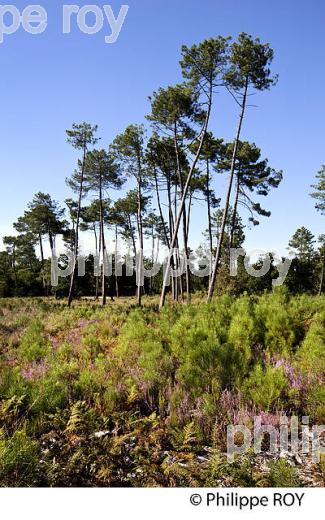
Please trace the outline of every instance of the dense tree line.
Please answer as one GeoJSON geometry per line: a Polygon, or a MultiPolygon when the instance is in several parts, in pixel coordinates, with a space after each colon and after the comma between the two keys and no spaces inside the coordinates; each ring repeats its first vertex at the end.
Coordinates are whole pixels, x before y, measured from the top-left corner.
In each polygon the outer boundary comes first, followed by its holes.
{"type": "MultiPolygon", "coordinates": [[[[261,217],[270,217],[271,213],[258,202],[280,184],[283,173],[271,167],[256,143],[241,140],[242,128],[251,94],[270,89],[278,80],[269,70],[274,55],[269,45],[242,32],[234,43],[229,38],[217,37],[189,47],[183,46],[180,64],[184,82],[155,91],[150,98],[151,112],[147,116],[151,133],[142,125],[131,124],[106,148],[99,147],[98,127],[87,123],[75,124],[67,132],[68,142],[81,153],[76,169],[67,181],[75,197],[65,200],[65,207],[53,200],[50,194],[37,193],[22,216],[14,223],[15,235],[3,237],[5,250],[0,253],[0,296],[66,295],[70,306],[73,298],[83,295],[101,297],[104,306],[107,297],[135,294],[138,306],[144,293],[160,294],[160,308],[164,305],[168,289],[169,268],[179,269],[185,259],[187,266],[182,276],[171,279],[171,293],[174,300],[185,299],[189,301],[193,290],[206,291],[209,301],[215,292],[261,292],[271,288],[275,270],[273,265],[268,275],[262,278],[248,277],[241,260],[237,278],[229,276],[229,250],[243,245],[247,227],[259,225],[261,217]],[[202,230],[204,241],[196,253],[203,258],[211,251],[213,257],[210,276],[203,278],[192,275],[189,266],[191,256],[190,239],[193,205],[205,206],[205,224],[202,230]],[[211,132],[210,125],[213,114],[225,116],[216,100],[222,90],[232,97],[238,118],[233,141],[228,142],[211,132]],[[62,237],[67,253],[73,253],[74,263],[70,279],[60,279],[59,286],[51,289],[51,260],[44,255],[44,240],[48,243],[53,256],[58,236],[62,237]],[[80,232],[93,232],[95,254],[87,257],[85,277],[77,277],[77,254],[81,253],[80,232]],[[143,279],[142,264],[149,268],[159,259],[162,247],[169,248],[166,269],[150,279],[143,279]],[[133,277],[127,277],[124,266],[119,277],[118,243],[126,242],[125,255],[133,259],[135,272],[133,277]],[[227,190],[223,201],[217,187],[220,176],[227,176],[227,190]],[[128,178],[133,187],[120,198],[115,193],[122,188],[128,178]],[[109,274],[106,266],[107,254],[113,254],[113,271],[109,274]],[[114,251],[108,251],[108,231],[115,241],[114,251]],[[151,255],[144,258],[144,242],[150,243],[151,255]]],[[[292,292],[322,292],[324,288],[325,254],[325,234],[316,241],[310,231],[302,227],[292,237],[288,246],[294,257],[286,282],[292,292]]],[[[317,175],[312,194],[319,212],[325,215],[325,166],[317,175]]],[[[64,266],[68,260],[62,254],[59,265],[64,266]]]]}

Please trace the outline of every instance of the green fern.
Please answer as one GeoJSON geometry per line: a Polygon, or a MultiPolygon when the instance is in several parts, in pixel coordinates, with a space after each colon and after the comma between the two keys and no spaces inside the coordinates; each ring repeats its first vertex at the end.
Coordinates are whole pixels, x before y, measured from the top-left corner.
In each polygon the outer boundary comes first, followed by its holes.
{"type": "Polygon", "coordinates": [[[76,434],[81,432],[84,426],[85,422],[85,417],[86,403],[83,401],[78,401],[71,406],[70,416],[66,428],[65,432],[68,434],[76,434]]]}

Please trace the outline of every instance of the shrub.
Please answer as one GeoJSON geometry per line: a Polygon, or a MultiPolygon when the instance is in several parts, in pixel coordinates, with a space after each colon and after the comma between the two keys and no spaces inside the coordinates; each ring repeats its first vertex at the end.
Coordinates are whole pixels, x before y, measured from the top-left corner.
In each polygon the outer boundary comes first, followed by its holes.
{"type": "Polygon", "coordinates": [[[259,299],[256,306],[256,317],[262,329],[264,329],[264,346],[267,352],[271,354],[280,354],[285,355],[294,352],[303,336],[303,325],[301,318],[297,312],[295,307],[291,307],[291,301],[289,295],[282,287],[270,294],[266,294],[259,299]]]}
{"type": "Polygon", "coordinates": [[[241,357],[242,369],[244,369],[251,360],[253,351],[253,346],[261,341],[261,335],[255,314],[254,304],[252,299],[247,297],[240,297],[233,305],[231,309],[232,318],[229,327],[228,340],[231,345],[239,352],[241,357]]]}
{"type": "Polygon", "coordinates": [[[317,424],[325,424],[325,389],[324,384],[319,383],[313,385],[307,390],[306,395],[306,405],[305,405],[307,413],[313,421],[317,424]]]}
{"type": "Polygon", "coordinates": [[[28,394],[30,387],[30,383],[23,378],[21,371],[19,367],[11,367],[5,366],[1,367],[0,374],[0,396],[3,398],[9,399],[15,396],[20,396],[28,394]]]}
{"type": "Polygon", "coordinates": [[[314,316],[303,342],[296,355],[296,360],[299,367],[305,374],[316,375],[325,371],[325,310],[321,313],[318,313],[314,316]]]}
{"type": "Polygon", "coordinates": [[[107,309],[91,304],[77,302],[69,310],[51,299],[5,300],[0,318],[0,340],[3,347],[0,354],[0,485],[125,485],[130,486],[223,485],[228,486],[297,485],[296,470],[281,460],[271,464],[269,472],[259,470],[261,459],[250,452],[229,464],[226,459],[226,425],[243,424],[252,429],[254,416],[263,415],[263,424],[279,424],[280,411],[310,416],[317,424],[325,422],[323,377],[325,336],[325,299],[303,295],[292,299],[283,288],[262,296],[220,297],[208,305],[195,295],[191,305],[167,305],[159,314],[152,299],[145,300],[142,309],[134,308],[131,301],[117,301],[107,309]],[[39,446],[42,446],[42,464],[38,466],[39,446]],[[51,333],[51,344],[46,337],[51,333]]]}
{"type": "Polygon", "coordinates": [[[20,342],[19,349],[19,356],[22,360],[30,362],[35,361],[39,361],[45,357],[49,350],[49,346],[48,342],[44,333],[44,327],[40,319],[37,318],[30,323],[23,336],[20,342]]]}
{"type": "Polygon", "coordinates": [[[0,440],[0,465],[1,483],[7,486],[12,486],[16,487],[25,485],[30,486],[33,484],[34,475],[36,471],[39,457],[39,442],[28,437],[25,430],[17,430],[10,439],[0,440]]]}
{"type": "Polygon", "coordinates": [[[270,472],[268,478],[270,487],[297,487],[301,486],[301,482],[300,482],[297,469],[291,465],[283,459],[278,459],[280,460],[272,461],[269,465],[270,472]]]}
{"type": "Polygon", "coordinates": [[[288,387],[288,383],[284,371],[282,367],[278,368],[268,366],[264,368],[259,364],[257,364],[249,377],[243,386],[244,392],[261,411],[270,411],[272,407],[279,403],[280,397],[283,396],[288,387]]]}

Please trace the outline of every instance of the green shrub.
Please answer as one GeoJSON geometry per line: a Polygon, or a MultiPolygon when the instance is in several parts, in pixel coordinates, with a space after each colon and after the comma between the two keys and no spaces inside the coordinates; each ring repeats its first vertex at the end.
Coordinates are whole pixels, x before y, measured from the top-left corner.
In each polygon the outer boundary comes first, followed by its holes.
{"type": "Polygon", "coordinates": [[[280,460],[272,461],[269,465],[270,472],[268,476],[269,484],[270,487],[297,487],[301,486],[297,469],[291,465],[283,459],[278,459],[280,460]]]}
{"type": "Polygon", "coordinates": [[[63,409],[67,404],[71,395],[73,394],[73,383],[78,373],[78,368],[76,364],[72,362],[68,363],[62,363],[57,365],[53,365],[50,371],[43,377],[33,383],[29,392],[30,408],[30,413],[34,415],[41,413],[53,413],[58,409],[63,409]]]}
{"type": "Polygon", "coordinates": [[[96,334],[96,330],[93,325],[87,329],[86,333],[82,339],[82,357],[86,358],[90,360],[94,360],[103,351],[99,340],[96,334]]]}
{"type": "Polygon", "coordinates": [[[190,305],[168,305],[158,314],[154,300],[145,299],[142,309],[135,308],[130,301],[120,300],[104,309],[96,304],[76,302],[71,310],[50,299],[5,301],[0,319],[0,340],[3,346],[0,353],[0,485],[156,485],[223,485],[230,486],[297,485],[296,470],[282,461],[272,462],[269,472],[260,473],[259,462],[251,452],[229,464],[224,454],[226,443],[225,428],[227,424],[244,424],[251,429],[254,416],[262,411],[271,412],[270,419],[276,421],[282,411],[286,414],[308,415],[318,424],[325,422],[323,375],[325,344],[325,298],[307,296],[291,297],[282,288],[264,296],[219,297],[208,305],[195,295],[190,305]],[[38,466],[39,446],[42,446],[42,464],[38,466]]]}
{"type": "Polygon", "coordinates": [[[261,341],[261,332],[259,329],[258,322],[255,315],[255,307],[252,299],[247,297],[240,297],[233,305],[231,309],[232,318],[229,327],[228,340],[231,345],[240,353],[241,357],[242,369],[250,362],[253,352],[253,346],[261,341]]]}
{"type": "Polygon", "coordinates": [[[2,366],[0,370],[0,395],[2,398],[9,399],[15,396],[20,396],[28,394],[30,387],[30,383],[23,378],[21,371],[19,367],[14,367],[2,366]]]}
{"type": "Polygon", "coordinates": [[[325,388],[324,384],[318,383],[309,387],[306,393],[306,402],[305,406],[307,415],[309,415],[313,422],[317,424],[325,424],[325,388]]]}
{"type": "Polygon", "coordinates": [[[12,437],[4,440],[0,440],[0,466],[1,484],[3,485],[16,487],[25,485],[30,486],[32,485],[38,462],[39,456],[39,442],[28,437],[25,430],[19,430],[14,433],[12,437]]]}
{"type": "Polygon", "coordinates": [[[131,312],[124,326],[118,339],[118,344],[114,352],[117,361],[121,369],[125,374],[125,382],[131,386],[135,383],[140,393],[145,397],[149,391],[159,393],[159,386],[165,386],[169,378],[172,366],[172,359],[169,348],[163,329],[159,327],[160,323],[164,321],[163,317],[159,322],[159,318],[143,310],[136,310],[131,312]]]}
{"type": "Polygon", "coordinates": [[[263,296],[257,301],[256,308],[256,317],[261,328],[264,329],[264,339],[263,341],[265,350],[271,354],[279,354],[286,355],[295,351],[298,346],[303,336],[303,324],[300,316],[296,308],[291,306],[291,300],[288,294],[283,288],[279,288],[271,294],[267,294],[263,296]]]}
{"type": "Polygon", "coordinates": [[[306,374],[315,375],[319,373],[322,374],[325,370],[325,311],[318,313],[314,316],[303,342],[296,355],[297,366],[306,374]]]}
{"type": "Polygon", "coordinates": [[[232,299],[228,297],[223,297],[215,303],[209,305],[203,304],[187,308],[183,311],[170,332],[171,340],[171,348],[175,357],[177,369],[176,378],[190,392],[193,397],[197,397],[211,388],[212,381],[219,380],[219,384],[224,387],[230,384],[239,377],[245,366],[243,352],[228,341],[228,332],[231,319],[231,307],[232,299]]]}
{"type": "Polygon", "coordinates": [[[264,368],[259,364],[257,364],[249,377],[243,386],[243,391],[261,411],[270,411],[276,404],[281,407],[281,403],[280,399],[285,393],[288,387],[288,382],[282,367],[278,368],[268,366],[264,368]]]}
{"type": "Polygon", "coordinates": [[[37,318],[30,323],[23,336],[20,342],[19,349],[19,356],[22,360],[30,362],[35,361],[39,361],[44,358],[47,354],[49,350],[49,344],[44,332],[44,326],[40,319],[37,318]]]}
{"type": "Polygon", "coordinates": [[[261,475],[255,469],[253,463],[254,454],[249,449],[245,455],[238,455],[232,463],[228,462],[225,455],[220,453],[218,450],[213,450],[209,457],[205,467],[205,485],[213,487],[218,486],[221,481],[226,481],[228,486],[235,487],[253,487],[260,485],[261,475]]]}

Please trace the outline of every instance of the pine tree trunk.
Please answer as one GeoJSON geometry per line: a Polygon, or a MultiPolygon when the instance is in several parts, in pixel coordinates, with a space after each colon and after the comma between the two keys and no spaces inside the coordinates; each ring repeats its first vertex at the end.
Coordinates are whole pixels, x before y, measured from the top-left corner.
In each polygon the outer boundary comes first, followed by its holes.
{"type": "MultiPolygon", "coordinates": [[[[182,278],[176,277],[174,277],[175,297],[175,301],[179,301],[179,295],[182,294],[183,290],[182,283],[182,278]]],[[[174,254],[175,260],[175,268],[176,272],[180,267],[180,263],[179,248],[178,238],[177,238],[174,246],[176,250],[174,254]]],[[[174,203],[173,224],[173,228],[174,230],[174,225],[177,215],[177,183],[175,183],[174,196],[174,203]]]]}
{"type": "MultiPolygon", "coordinates": [[[[154,225],[152,225],[151,234],[152,244],[152,248],[151,259],[152,267],[151,267],[153,270],[155,259],[155,244],[154,229],[154,225]]],[[[150,295],[154,294],[153,293],[153,279],[151,275],[150,280],[150,295]]]]}
{"type": "Polygon", "coordinates": [[[14,274],[14,277],[15,289],[17,289],[17,278],[16,261],[16,247],[14,244],[13,248],[12,261],[12,266],[14,274]]]}
{"type": "Polygon", "coordinates": [[[230,250],[233,246],[235,229],[237,216],[238,203],[239,199],[239,193],[240,185],[239,176],[239,172],[238,170],[237,179],[236,190],[235,203],[234,201],[233,216],[231,225],[230,240],[230,250]]]}
{"type": "Polygon", "coordinates": [[[206,164],[206,170],[207,174],[206,181],[206,189],[207,195],[206,199],[207,203],[208,228],[209,248],[210,269],[209,270],[209,284],[210,286],[211,276],[211,270],[212,266],[211,262],[213,251],[213,247],[212,226],[211,205],[210,182],[210,165],[209,160],[207,157],[206,164]]]}
{"type": "Polygon", "coordinates": [[[106,278],[105,280],[106,274],[106,248],[104,232],[104,217],[103,210],[102,187],[102,176],[100,172],[99,189],[100,214],[100,229],[102,248],[102,256],[103,260],[102,269],[102,306],[106,306],[106,278]]]}
{"type": "Polygon", "coordinates": [[[231,167],[229,183],[225,204],[219,238],[215,257],[213,270],[209,286],[207,301],[211,301],[213,294],[221,256],[222,247],[227,219],[229,208],[230,199],[232,190],[233,180],[235,172],[235,166],[238,146],[240,138],[241,131],[246,105],[247,94],[248,84],[248,79],[246,82],[243,98],[242,107],[239,120],[237,132],[235,140],[231,167]]]}
{"type": "Polygon", "coordinates": [[[135,241],[134,232],[131,219],[130,214],[127,215],[129,227],[132,243],[132,245],[134,257],[136,260],[136,245],[135,241]]]}
{"type": "MultiPolygon", "coordinates": [[[[170,249],[170,241],[171,243],[174,228],[174,224],[172,208],[171,193],[171,185],[170,178],[168,178],[167,181],[167,187],[168,205],[169,223],[170,235],[169,246],[168,246],[170,249]]],[[[175,283],[175,279],[173,276],[171,280],[172,299],[175,301],[177,298],[177,288],[175,283]]],[[[175,269],[175,256],[173,253],[171,260],[171,267],[175,269]]]]}
{"type": "Polygon", "coordinates": [[[73,257],[73,267],[70,282],[70,286],[68,298],[68,307],[70,307],[73,299],[74,293],[74,288],[76,272],[77,261],[79,241],[79,226],[81,210],[81,205],[83,193],[84,171],[85,166],[86,150],[86,145],[83,150],[83,156],[81,176],[80,183],[77,214],[76,220],[75,235],[73,257]]]}
{"type": "MultiPolygon", "coordinates": [[[[185,273],[186,287],[187,303],[189,303],[191,298],[190,289],[190,272],[188,262],[188,239],[187,241],[188,232],[186,208],[186,204],[184,202],[182,220],[183,224],[183,237],[184,253],[185,263],[186,261],[185,273]]],[[[177,175],[179,184],[181,191],[181,195],[183,198],[184,188],[180,160],[180,154],[178,142],[177,137],[177,128],[175,122],[174,127],[174,143],[176,156],[177,170],[177,175]]],[[[182,274],[180,277],[180,285],[182,289],[182,274]]],[[[177,215],[176,206],[176,201],[175,204],[175,220],[177,215]]],[[[175,188],[175,202],[176,200],[176,195],[177,185],[175,188]]]]}
{"type": "MultiPolygon", "coordinates": [[[[95,238],[95,248],[96,260],[97,262],[99,252],[98,249],[98,241],[96,229],[96,224],[94,221],[93,225],[93,229],[95,238]]],[[[95,298],[96,302],[98,300],[99,288],[99,279],[97,275],[95,278],[95,298]]]]}
{"type": "Polygon", "coordinates": [[[189,263],[188,246],[187,232],[188,232],[187,226],[186,211],[186,207],[184,203],[183,214],[183,237],[184,249],[184,253],[186,264],[185,276],[186,284],[186,295],[187,303],[190,303],[191,299],[190,275],[189,263]]]}
{"type": "Polygon", "coordinates": [[[322,262],[322,266],[320,282],[319,290],[318,294],[321,295],[323,291],[324,282],[325,268],[325,253],[324,251],[322,262]]]}
{"type": "Polygon", "coordinates": [[[114,267],[115,279],[115,283],[116,297],[119,298],[119,288],[118,279],[117,266],[118,248],[118,227],[119,226],[115,225],[115,258],[114,267]]]}
{"type": "Polygon", "coordinates": [[[171,252],[175,245],[177,238],[180,224],[183,213],[183,210],[192,178],[198,161],[201,153],[208,126],[209,123],[212,105],[212,85],[211,83],[207,112],[206,117],[202,131],[200,140],[197,152],[192,164],[185,183],[184,190],[177,219],[175,225],[174,233],[170,245],[170,252],[168,257],[164,279],[160,299],[159,309],[161,310],[165,302],[167,285],[169,274],[169,270],[171,263],[171,252]]]}
{"type": "Polygon", "coordinates": [[[54,245],[53,236],[49,228],[48,232],[50,248],[52,257],[53,256],[54,250],[54,245]]]}
{"type": "Polygon", "coordinates": [[[157,264],[159,260],[160,242],[159,237],[157,237],[157,244],[156,253],[155,260],[157,264]]]}
{"type": "Polygon", "coordinates": [[[160,217],[164,233],[165,240],[168,247],[169,249],[169,243],[170,243],[167,231],[166,224],[163,214],[161,204],[159,189],[157,175],[155,168],[154,167],[154,172],[155,184],[157,201],[160,217]]]}
{"type": "Polygon", "coordinates": [[[42,235],[43,234],[39,233],[39,240],[40,250],[41,260],[42,278],[42,282],[44,294],[45,296],[47,292],[46,289],[46,283],[44,269],[44,255],[43,244],[42,235]]]}
{"type": "Polygon", "coordinates": [[[212,254],[213,246],[212,231],[211,212],[211,208],[210,187],[210,172],[209,161],[208,158],[206,162],[207,170],[207,179],[206,183],[207,197],[207,204],[208,224],[208,232],[209,240],[210,254],[212,254]]]}
{"type": "Polygon", "coordinates": [[[72,229],[70,233],[70,243],[71,251],[75,250],[74,249],[75,232],[75,221],[76,220],[72,219],[72,229]]]}
{"type": "Polygon", "coordinates": [[[138,259],[138,266],[137,273],[138,277],[137,292],[137,305],[141,307],[142,285],[143,259],[143,237],[142,214],[142,192],[141,187],[142,189],[141,165],[139,159],[138,169],[139,167],[138,176],[138,225],[139,252],[138,259]]]}
{"type": "Polygon", "coordinates": [[[187,231],[186,229],[187,237],[187,242],[188,244],[189,235],[190,225],[191,215],[192,203],[193,193],[191,190],[189,197],[188,207],[187,216],[187,231]]]}
{"type": "MultiPolygon", "coordinates": [[[[54,256],[55,249],[54,244],[55,236],[54,239],[52,233],[50,229],[50,225],[48,223],[48,234],[50,246],[51,254],[52,259],[54,256]]],[[[55,266],[51,265],[51,269],[54,269],[54,267],[55,266]]],[[[47,290],[47,296],[48,294],[49,290],[48,292],[47,290]]]]}

